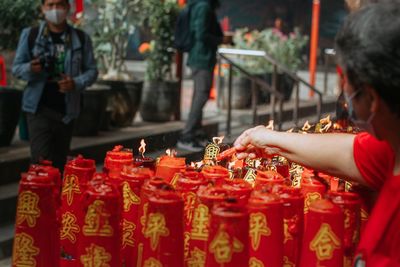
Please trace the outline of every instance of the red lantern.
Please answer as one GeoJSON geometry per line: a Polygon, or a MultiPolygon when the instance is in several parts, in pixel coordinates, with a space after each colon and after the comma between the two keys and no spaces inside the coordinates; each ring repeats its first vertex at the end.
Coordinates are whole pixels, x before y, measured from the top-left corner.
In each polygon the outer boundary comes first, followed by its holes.
{"type": "Polygon", "coordinates": [[[218,165],[216,166],[211,166],[207,165],[203,167],[202,172],[202,173],[209,183],[218,186],[222,185],[225,181],[227,179],[229,179],[230,175],[228,169],[218,165]]]}
{"type": "Polygon", "coordinates": [[[335,267],[339,267],[343,266],[343,237],[344,231],[343,214],[340,208],[330,201],[325,199],[315,201],[311,204],[305,229],[303,247],[300,267],[318,266],[335,267]]]}
{"type": "Polygon", "coordinates": [[[144,243],[145,239],[143,233],[144,226],[146,225],[149,204],[148,201],[149,197],[157,190],[163,188],[168,188],[171,186],[163,178],[155,177],[144,182],[144,183],[141,189],[140,196],[140,200],[139,211],[137,217],[136,223],[136,227],[134,231],[134,236],[137,241],[137,248],[134,249],[132,258],[137,260],[137,267],[142,265],[144,243]]]}
{"type": "Polygon", "coordinates": [[[131,150],[125,149],[121,146],[115,146],[113,150],[107,152],[106,157],[104,163],[104,172],[111,178],[118,178],[123,168],[123,166],[127,166],[133,164],[133,154],[131,150]]]}
{"type": "Polygon", "coordinates": [[[230,180],[230,179],[225,181],[225,184],[222,185],[222,188],[226,189],[228,192],[229,196],[235,198],[238,202],[239,203],[243,205],[246,205],[253,189],[251,185],[247,182],[241,179],[234,179],[230,180]]]}
{"type": "Polygon", "coordinates": [[[298,266],[300,260],[301,246],[303,238],[304,218],[304,198],[300,191],[301,190],[297,188],[283,187],[280,190],[280,196],[283,201],[283,205],[284,235],[284,259],[284,266],[298,266]]]}
{"type": "Polygon", "coordinates": [[[248,206],[249,216],[249,228],[250,244],[249,248],[250,254],[250,266],[258,266],[283,267],[283,203],[278,195],[261,191],[254,191],[249,200],[248,206]],[[255,264],[260,262],[264,265],[258,264],[255,264]]]}
{"type": "Polygon", "coordinates": [[[134,234],[134,232],[138,218],[139,209],[141,201],[140,196],[140,192],[144,182],[150,178],[150,174],[152,171],[146,168],[135,168],[132,166],[124,166],[120,176],[121,177],[121,181],[119,189],[120,191],[122,203],[122,252],[123,260],[126,266],[132,266],[136,265],[135,251],[137,250],[137,244],[138,238],[134,234]]]}
{"type": "Polygon", "coordinates": [[[199,200],[194,211],[190,233],[191,233],[189,245],[189,255],[187,259],[188,264],[205,264],[205,256],[207,252],[207,241],[209,233],[209,223],[211,210],[214,204],[223,202],[226,198],[228,196],[228,192],[224,189],[220,187],[215,187],[209,186],[200,188],[197,193],[199,200]],[[201,260],[199,262],[199,256],[201,260]]]}
{"type": "Polygon", "coordinates": [[[35,170],[21,175],[22,179],[20,183],[16,216],[15,234],[13,248],[12,266],[59,266],[60,251],[59,234],[59,223],[57,219],[57,203],[56,198],[57,198],[53,176],[37,167],[35,170]]]}
{"type": "Polygon", "coordinates": [[[149,197],[147,215],[145,225],[142,230],[143,238],[143,247],[142,266],[184,267],[184,247],[183,233],[184,229],[183,216],[183,198],[170,186],[159,189],[156,189],[149,197]]]}
{"type": "Polygon", "coordinates": [[[207,240],[206,266],[210,267],[217,266],[249,266],[249,252],[248,248],[249,240],[249,216],[246,208],[242,205],[234,203],[220,203],[222,204],[215,205],[212,211],[208,241],[207,240]]]}
{"type": "Polygon", "coordinates": [[[357,248],[360,236],[361,212],[361,200],[358,194],[354,193],[346,192],[332,192],[327,193],[330,200],[341,208],[344,215],[344,267],[351,267],[353,260],[356,248],[357,248]]]}
{"type": "Polygon", "coordinates": [[[165,155],[160,158],[158,163],[156,167],[156,171],[155,176],[158,177],[163,178],[168,182],[170,183],[173,179],[176,173],[179,173],[185,170],[186,167],[185,158],[172,157],[172,156],[165,155]]]}
{"type": "Polygon", "coordinates": [[[94,160],[89,159],[85,159],[81,156],[78,156],[77,158],[68,162],[67,163],[64,170],[64,175],[62,192],[61,197],[62,205],[61,210],[61,223],[60,240],[63,253],[65,257],[76,259],[77,255],[77,246],[80,229],[78,226],[78,211],[81,205],[81,198],[83,193],[87,187],[87,183],[93,176],[96,169],[94,160]]]}
{"type": "Polygon", "coordinates": [[[108,182],[101,176],[95,176],[93,180],[88,183],[87,189],[83,195],[81,203],[81,213],[83,216],[80,224],[81,232],[78,245],[78,249],[77,256],[78,266],[121,266],[121,227],[120,223],[121,219],[121,197],[116,187],[112,184],[108,182]]]}

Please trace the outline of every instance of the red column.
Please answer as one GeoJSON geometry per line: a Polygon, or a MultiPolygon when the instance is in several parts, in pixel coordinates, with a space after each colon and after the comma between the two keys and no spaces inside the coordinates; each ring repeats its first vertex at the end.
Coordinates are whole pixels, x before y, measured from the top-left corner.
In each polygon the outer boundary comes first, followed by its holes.
{"type": "MultiPolygon", "coordinates": [[[[315,86],[315,80],[317,61],[318,40],[319,36],[319,28],[320,6],[320,0],[313,0],[312,24],[311,34],[310,47],[310,57],[309,61],[310,83],[311,85],[315,86]]],[[[312,90],[309,94],[311,98],[315,94],[312,90]]]]}
{"type": "Polygon", "coordinates": [[[1,55],[0,57],[0,86],[6,86],[7,84],[6,73],[6,69],[4,59],[1,55]]]}

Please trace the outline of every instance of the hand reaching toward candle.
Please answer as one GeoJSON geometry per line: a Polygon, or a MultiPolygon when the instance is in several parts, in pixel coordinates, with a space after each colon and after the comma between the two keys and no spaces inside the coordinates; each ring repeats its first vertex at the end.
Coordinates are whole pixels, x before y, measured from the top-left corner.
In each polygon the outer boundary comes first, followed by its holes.
{"type": "Polygon", "coordinates": [[[266,158],[271,157],[279,153],[280,149],[275,146],[272,146],[272,139],[276,132],[268,129],[264,126],[259,126],[247,130],[238,137],[234,144],[237,152],[238,159],[243,159],[247,157],[253,158],[260,157],[266,158]]]}

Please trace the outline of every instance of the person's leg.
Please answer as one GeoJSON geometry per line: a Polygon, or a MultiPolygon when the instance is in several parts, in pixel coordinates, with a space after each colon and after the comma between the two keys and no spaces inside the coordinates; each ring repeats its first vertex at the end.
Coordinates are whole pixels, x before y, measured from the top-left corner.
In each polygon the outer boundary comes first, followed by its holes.
{"type": "Polygon", "coordinates": [[[29,135],[31,155],[31,163],[37,164],[41,160],[50,160],[50,144],[52,135],[51,126],[48,118],[47,118],[40,113],[35,114],[27,113],[27,122],[29,135]]]}
{"type": "Polygon", "coordinates": [[[208,99],[212,84],[212,70],[193,70],[193,74],[194,88],[190,113],[184,129],[182,133],[182,141],[192,141],[195,136],[195,131],[201,127],[202,118],[203,114],[203,109],[208,99]]]}
{"type": "Polygon", "coordinates": [[[51,158],[53,162],[53,166],[57,167],[62,173],[67,159],[67,157],[70,151],[70,145],[72,137],[73,127],[73,122],[68,123],[70,124],[65,124],[59,121],[53,121],[52,130],[52,135],[51,154],[51,158]]]}

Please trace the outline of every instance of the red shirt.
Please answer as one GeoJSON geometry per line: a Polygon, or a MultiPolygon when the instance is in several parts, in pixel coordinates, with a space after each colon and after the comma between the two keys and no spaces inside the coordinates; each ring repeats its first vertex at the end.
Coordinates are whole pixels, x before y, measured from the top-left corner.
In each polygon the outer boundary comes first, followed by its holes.
{"type": "MultiPolygon", "coordinates": [[[[370,216],[365,230],[361,238],[358,250],[358,258],[365,262],[367,267],[393,267],[400,266],[400,175],[394,176],[393,172],[394,166],[395,155],[388,143],[376,139],[367,133],[362,133],[356,136],[354,144],[354,159],[359,171],[370,187],[379,192],[378,198],[370,216]]],[[[354,266],[363,266],[357,264],[354,266]]]]}

